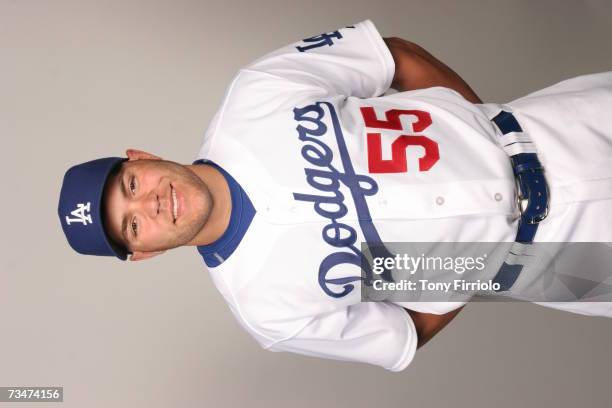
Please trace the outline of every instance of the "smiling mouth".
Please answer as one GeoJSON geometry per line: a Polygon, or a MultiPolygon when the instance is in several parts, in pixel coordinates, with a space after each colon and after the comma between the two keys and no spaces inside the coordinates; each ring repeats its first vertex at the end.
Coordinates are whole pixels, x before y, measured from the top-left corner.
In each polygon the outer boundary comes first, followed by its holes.
{"type": "Polygon", "coordinates": [[[171,187],[172,205],[172,209],[173,221],[175,224],[178,214],[178,202],[176,192],[172,186],[171,184],[171,187]]]}

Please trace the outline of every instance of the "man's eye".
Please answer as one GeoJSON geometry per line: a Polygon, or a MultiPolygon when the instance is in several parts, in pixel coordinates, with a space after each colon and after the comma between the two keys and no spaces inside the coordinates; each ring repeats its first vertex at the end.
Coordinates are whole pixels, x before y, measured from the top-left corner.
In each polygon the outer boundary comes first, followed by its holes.
{"type": "Polygon", "coordinates": [[[137,235],[138,226],[135,219],[133,220],[132,221],[131,226],[135,236],[136,235],[137,235]]]}
{"type": "Polygon", "coordinates": [[[135,193],[135,189],[136,187],[135,183],[135,179],[133,178],[132,177],[129,184],[129,188],[132,193],[135,193]]]}

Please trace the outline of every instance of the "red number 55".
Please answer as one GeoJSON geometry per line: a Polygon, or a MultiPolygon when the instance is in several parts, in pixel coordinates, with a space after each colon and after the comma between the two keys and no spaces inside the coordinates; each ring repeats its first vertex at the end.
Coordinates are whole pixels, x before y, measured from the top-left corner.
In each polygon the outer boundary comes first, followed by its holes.
{"type": "MultiPolygon", "coordinates": [[[[381,133],[367,133],[368,161],[369,173],[397,173],[408,172],[406,150],[408,146],[420,146],[424,148],[426,154],[419,159],[419,171],[428,171],[439,159],[439,150],[436,142],[422,135],[399,135],[391,144],[391,160],[382,160],[382,154],[381,133]]],[[[360,108],[366,127],[372,128],[396,130],[403,130],[400,119],[400,115],[412,115],[417,119],[412,124],[412,131],[420,132],[426,129],[432,122],[430,114],[426,111],[393,109],[385,112],[386,120],[377,119],[373,106],[360,108]]]]}

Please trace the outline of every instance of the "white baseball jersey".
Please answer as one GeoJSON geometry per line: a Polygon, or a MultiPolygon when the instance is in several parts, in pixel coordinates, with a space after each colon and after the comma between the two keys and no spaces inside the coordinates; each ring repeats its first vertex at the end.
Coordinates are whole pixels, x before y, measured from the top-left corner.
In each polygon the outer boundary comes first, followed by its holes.
{"type": "MultiPolygon", "coordinates": [[[[309,38],[276,50],[240,70],[228,88],[222,105],[209,127],[198,157],[219,166],[231,186],[232,208],[230,227],[216,243],[198,248],[209,268],[212,278],[241,325],[268,351],[288,351],[326,358],[371,363],[395,372],[404,369],[415,355],[417,337],[414,325],[402,306],[429,313],[444,313],[463,305],[457,302],[414,303],[360,302],[360,243],[464,241],[512,242],[516,233],[517,215],[515,183],[509,158],[498,145],[496,131],[488,115],[495,105],[475,105],[465,100],[458,92],[442,87],[383,95],[389,89],[395,70],[393,58],[373,23],[368,20],[338,30],[309,38]]],[[[529,132],[543,128],[551,140],[535,140],[546,144],[555,142],[547,123],[539,117],[532,105],[539,105],[536,96],[511,103],[529,132]]],[[[549,239],[560,230],[548,232],[544,225],[540,239],[549,239]]],[[[573,174],[578,180],[598,173],[594,167],[592,173],[573,174]]],[[[546,155],[543,160],[549,162],[566,159],[546,155]]],[[[551,220],[568,215],[551,212],[551,220]]],[[[610,74],[605,79],[609,90],[612,80],[610,74]]]]}

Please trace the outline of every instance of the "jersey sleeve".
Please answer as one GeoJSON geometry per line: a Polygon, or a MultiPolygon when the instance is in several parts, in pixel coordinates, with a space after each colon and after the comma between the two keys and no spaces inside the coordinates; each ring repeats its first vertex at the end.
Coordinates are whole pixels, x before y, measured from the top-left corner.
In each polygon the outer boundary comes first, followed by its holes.
{"type": "Polygon", "coordinates": [[[315,357],[373,364],[395,372],[405,369],[414,357],[417,346],[417,333],[411,318],[404,309],[395,304],[380,302],[363,302],[314,318],[291,338],[277,342],[266,348],[271,351],[287,351],[315,357]]]}
{"type": "Polygon", "coordinates": [[[388,90],[393,79],[395,68],[393,57],[374,24],[369,19],[353,25],[304,39],[281,48],[262,57],[246,67],[244,71],[256,71],[274,76],[298,84],[304,85],[323,92],[328,95],[339,95],[369,98],[381,95],[388,90]]]}

